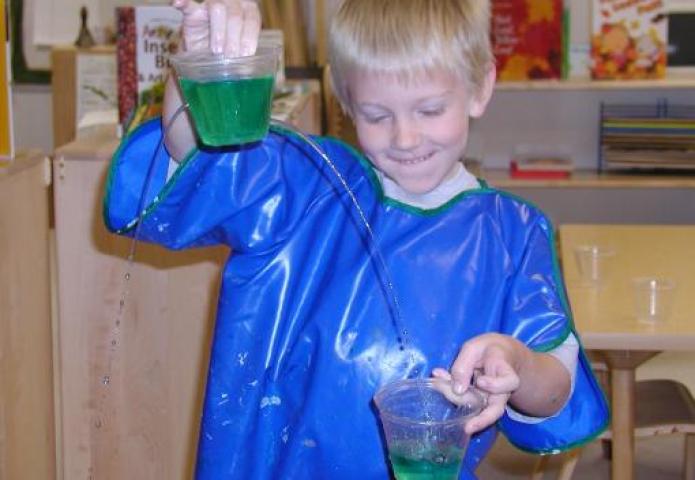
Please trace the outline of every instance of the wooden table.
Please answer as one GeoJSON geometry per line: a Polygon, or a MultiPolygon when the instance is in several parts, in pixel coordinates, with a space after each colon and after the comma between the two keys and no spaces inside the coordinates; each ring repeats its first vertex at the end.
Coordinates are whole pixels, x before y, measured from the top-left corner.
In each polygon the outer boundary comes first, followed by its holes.
{"type": "Polygon", "coordinates": [[[661,351],[695,351],[695,226],[631,225],[566,225],[560,226],[561,259],[576,326],[585,347],[590,350],[598,350],[605,359],[611,371],[611,390],[613,446],[612,479],[618,480],[633,479],[634,441],[633,435],[635,403],[634,393],[636,368],[661,351]],[[673,300],[673,312],[668,319],[654,323],[639,323],[633,312],[633,295],[630,279],[641,276],[665,277],[676,281],[676,293],[673,300]],[[574,247],[582,244],[597,244],[614,248],[616,253],[607,266],[607,279],[600,288],[581,286],[574,256],[574,247]]]}

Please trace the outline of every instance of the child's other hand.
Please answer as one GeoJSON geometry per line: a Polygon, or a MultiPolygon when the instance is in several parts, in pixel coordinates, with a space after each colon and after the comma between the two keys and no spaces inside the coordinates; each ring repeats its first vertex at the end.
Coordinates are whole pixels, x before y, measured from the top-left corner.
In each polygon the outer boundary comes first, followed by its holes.
{"type": "MultiPolygon", "coordinates": [[[[433,369],[433,376],[452,382],[452,389],[454,394],[462,394],[472,383],[483,392],[487,394],[487,404],[480,414],[469,421],[466,426],[466,432],[470,434],[482,430],[495,422],[503,415],[507,403],[511,395],[520,386],[520,378],[518,372],[518,366],[522,360],[523,350],[518,347],[524,347],[518,341],[508,336],[490,333],[478,336],[470,340],[463,345],[450,371],[439,368],[433,369]]],[[[455,395],[451,400],[456,401],[455,395]]]]}
{"type": "Polygon", "coordinates": [[[182,11],[183,15],[182,31],[183,35],[183,46],[186,51],[204,50],[208,49],[213,53],[231,57],[251,55],[255,53],[261,28],[261,18],[259,8],[254,0],[206,0],[201,3],[191,0],[172,0],[172,5],[182,11]]]}

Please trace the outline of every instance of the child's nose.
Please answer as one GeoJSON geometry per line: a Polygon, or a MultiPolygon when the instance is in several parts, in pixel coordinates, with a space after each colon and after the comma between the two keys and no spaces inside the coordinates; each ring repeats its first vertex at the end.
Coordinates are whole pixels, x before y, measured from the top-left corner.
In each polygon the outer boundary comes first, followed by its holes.
{"type": "Polygon", "coordinates": [[[392,143],[396,148],[404,150],[411,149],[418,146],[420,141],[420,132],[416,125],[411,121],[407,119],[399,119],[396,123],[392,143]]]}

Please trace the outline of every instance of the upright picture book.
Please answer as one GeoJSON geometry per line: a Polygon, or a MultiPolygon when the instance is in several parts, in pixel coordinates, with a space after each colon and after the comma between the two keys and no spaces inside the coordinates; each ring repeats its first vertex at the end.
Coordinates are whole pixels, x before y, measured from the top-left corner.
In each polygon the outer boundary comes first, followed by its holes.
{"type": "Polygon", "coordinates": [[[169,57],[176,52],[182,18],[181,12],[174,7],[163,5],[141,5],[117,8],[117,62],[119,122],[126,133],[149,118],[160,114],[165,82],[169,69],[169,57]]]}
{"type": "Polygon", "coordinates": [[[667,63],[668,25],[666,8],[664,0],[593,0],[591,49],[592,75],[594,79],[656,79],[665,77],[667,63]]]}
{"type": "Polygon", "coordinates": [[[538,79],[552,79],[561,78],[563,61],[563,0],[492,0],[492,12],[491,39],[498,70],[498,80],[503,81],[520,81],[538,79]]]}

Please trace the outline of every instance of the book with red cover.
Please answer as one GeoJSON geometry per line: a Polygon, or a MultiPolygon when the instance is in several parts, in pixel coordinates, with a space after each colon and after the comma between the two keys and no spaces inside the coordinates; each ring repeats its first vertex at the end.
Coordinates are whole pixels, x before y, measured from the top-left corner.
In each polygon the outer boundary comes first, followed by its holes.
{"type": "Polygon", "coordinates": [[[562,179],[570,177],[571,174],[571,170],[545,170],[537,169],[525,170],[518,165],[516,161],[510,161],[510,175],[512,178],[529,179],[562,179]]]}
{"type": "Polygon", "coordinates": [[[117,7],[117,77],[119,121],[126,133],[146,120],[160,113],[164,89],[164,82],[169,70],[169,56],[175,53],[178,44],[182,15],[180,11],[174,7],[165,5],[137,5],[131,6],[117,7]]]}
{"type": "Polygon", "coordinates": [[[559,79],[562,75],[563,51],[563,0],[492,0],[492,15],[491,38],[498,68],[498,80],[503,81],[520,81],[536,79],[559,79]]]}

